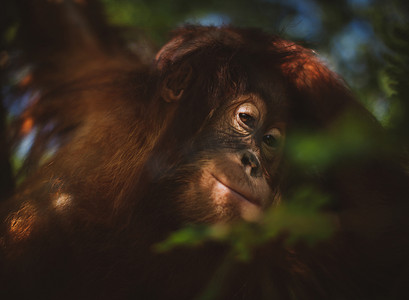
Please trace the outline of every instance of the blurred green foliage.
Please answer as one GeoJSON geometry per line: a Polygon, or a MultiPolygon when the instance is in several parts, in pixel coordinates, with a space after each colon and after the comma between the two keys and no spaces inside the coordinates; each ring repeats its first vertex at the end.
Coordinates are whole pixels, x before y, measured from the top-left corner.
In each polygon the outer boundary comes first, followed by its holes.
{"type": "Polygon", "coordinates": [[[192,225],[175,232],[167,239],[163,242],[157,245],[155,249],[160,252],[167,251],[179,246],[190,247],[200,245],[208,241],[216,241],[225,243],[231,246],[231,256],[240,260],[247,261],[251,259],[252,250],[272,239],[285,235],[284,242],[289,246],[293,245],[297,242],[303,242],[311,245],[320,240],[330,237],[334,229],[334,223],[330,216],[320,212],[323,205],[329,203],[329,197],[308,184],[297,188],[286,202],[270,209],[256,222],[240,222],[231,224],[199,225],[192,225]]]}
{"type": "Polygon", "coordinates": [[[332,125],[330,129],[322,132],[299,132],[289,137],[286,142],[288,146],[289,157],[293,163],[300,168],[307,168],[311,165],[320,170],[324,170],[343,160],[355,159],[375,150],[380,151],[379,146],[375,140],[370,140],[367,138],[371,133],[369,128],[360,120],[358,116],[346,115],[332,125]]]}

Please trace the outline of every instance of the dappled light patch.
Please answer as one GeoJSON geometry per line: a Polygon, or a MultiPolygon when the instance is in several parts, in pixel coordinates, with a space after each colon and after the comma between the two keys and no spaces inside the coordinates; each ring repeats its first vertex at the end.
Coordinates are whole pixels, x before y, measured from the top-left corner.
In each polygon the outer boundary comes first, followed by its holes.
{"type": "Polygon", "coordinates": [[[66,210],[70,207],[72,200],[72,196],[66,193],[56,193],[53,197],[52,204],[55,209],[59,212],[62,212],[66,210]]]}
{"type": "Polygon", "coordinates": [[[284,75],[294,79],[295,86],[301,90],[312,88],[317,85],[323,85],[323,83],[332,81],[336,75],[333,73],[323,65],[311,50],[306,50],[295,44],[288,43],[286,46],[287,51],[291,51],[287,60],[281,65],[284,75]]]}
{"type": "Polygon", "coordinates": [[[35,208],[32,204],[28,203],[24,203],[18,211],[10,215],[7,220],[8,226],[8,232],[13,241],[18,242],[24,241],[29,237],[33,230],[35,225],[37,222],[39,217],[35,208]]]}

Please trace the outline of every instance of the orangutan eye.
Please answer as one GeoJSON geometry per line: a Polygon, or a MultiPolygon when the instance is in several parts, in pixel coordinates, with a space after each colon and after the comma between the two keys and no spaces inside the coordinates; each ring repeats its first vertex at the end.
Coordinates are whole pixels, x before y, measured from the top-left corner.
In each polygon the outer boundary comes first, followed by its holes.
{"type": "Polygon", "coordinates": [[[269,134],[270,135],[264,135],[263,137],[263,141],[268,147],[275,148],[279,145],[279,142],[273,135],[269,134]]]}
{"type": "Polygon", "coordinates": [[[255,129],[257,125],[260,113],[255,105],[251,103],[246,103],[242,105],[241,105],[236,112],[236,116],[237,122],[240,127],[246,131],[251,131],[255,129]]]}
{"type": "Polygon", "coordinates": [[[255,118],[250,115],[246,113],[239,113],[239,117],[240,121],[246,125],[248,127],[253,129],[255,126],[255,122],[256,122],[255,118]]]}
{"type": "Polygon", "coordinates": [[[273,159],[278,155],[280,151],[279,150],[282,146],[284,140],[284,136],[282,131],[280,129],[276,128],[271,128],[273,129],[268,130],[262,138],[262,144],[261,148],[263,153],[267,159],[273,159]]]}
{"type": "Polygon", "coordinates": [[[276,148],[279,146],[282,139],[282,135],[281,131],[277,128],[271,128],[263,137],[263,143],[269,148],[276,148]]]}

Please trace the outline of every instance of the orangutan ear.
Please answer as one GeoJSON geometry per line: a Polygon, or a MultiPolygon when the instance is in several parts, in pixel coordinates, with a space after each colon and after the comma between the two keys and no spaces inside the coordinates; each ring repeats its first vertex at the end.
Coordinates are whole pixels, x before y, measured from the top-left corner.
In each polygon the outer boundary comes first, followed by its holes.
{"type": "Polygon", "coordinates": [[[183,95],[185,90],[190,82],[192,78],[193,71],[191,65],[184,65],[180,66],[172,72],[164,79],[163,83],[162,92],[162,96],[165,101],[171,103],[180,100],[183,95]]]}

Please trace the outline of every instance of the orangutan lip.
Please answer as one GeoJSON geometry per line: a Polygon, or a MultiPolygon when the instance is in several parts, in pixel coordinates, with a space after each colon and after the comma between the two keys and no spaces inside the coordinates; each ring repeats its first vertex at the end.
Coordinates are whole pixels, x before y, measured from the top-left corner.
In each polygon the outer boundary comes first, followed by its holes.
{"type": "Polygon", "coordinates": [[[238,196],[248,202],[260,207],[261,206],[259,202],[253,199],[249,199],[249,198],[243,195],[243,194],[232,188],[231,187],[220,180],[215,176],[212,174],[211,174],[215,179],[218,182],[224,186],[228,189],[234,194],[238,196]]]}

